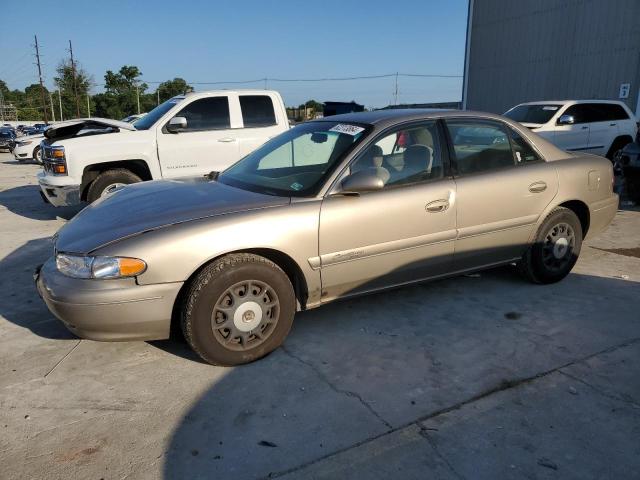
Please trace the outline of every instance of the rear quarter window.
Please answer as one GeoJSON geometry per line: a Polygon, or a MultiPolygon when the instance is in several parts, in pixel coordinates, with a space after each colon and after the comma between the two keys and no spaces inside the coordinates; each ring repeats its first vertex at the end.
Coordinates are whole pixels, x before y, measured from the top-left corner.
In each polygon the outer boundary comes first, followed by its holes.
{"type": "Polygon", "coordinates": [[[263,127],[276,125],[275,111],[271,97],[264,95],[243,95],[239,97],[242,114],[243,117],[244,127],[248,128],[263,127]]]}

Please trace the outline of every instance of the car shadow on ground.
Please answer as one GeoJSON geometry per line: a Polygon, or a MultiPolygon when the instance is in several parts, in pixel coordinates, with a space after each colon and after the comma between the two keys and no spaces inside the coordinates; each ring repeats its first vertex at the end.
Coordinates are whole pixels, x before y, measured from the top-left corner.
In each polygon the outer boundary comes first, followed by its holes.
{"type": "Polygon", "coordinates": [[[55,339],[68,339],[74,337],[48,310],[38,294],[34,283],[33,274],[37,266],[43,263],[53,254],[53,244],[50,238],[42,238],[29,241],[0,261],[0,288],[3,293],[0,303],[0,314],[9,321],[21,327],[28,329],[34,334],[44,338],[55,339]]]}
{"type": "MultiPolygon", "coordinates": [[[[284,347],[258,362],[232,369],[201,396],[175,428],[164,459],[164,479],[181,479],[187,471],[193,478],[220,477],[233,473],[234,478],[266,478],[304,465],[437,412],[554,369],[631,338],[640,338],[640,327],[632,300],[639,290],[636,282],[578,274],[572,274],[559,284],[540,286],[524,282],[509,268],[500,268],[474,275],[413,286],[338,302],[298,315],[284,347]],[[611,318],[611,303],[616,304],[617,317],[611,318]]],[[[524,454],[532,457],[534,468],[524,476],[536,476],[536,452],[523,445],[531,440],[522,438],[524,454]]],[[[402,465],[389,465],[391,477],[402,465]]],[[[569,437],[557,440],[563,445],[570,441],[569,437]]],[[[511,462],[496,455],[495,461],[511,462]]]]}
{"type": "Polygon", "coordinates": [[[69,220],[84,208],[85,204],[66,207],[55,207],[49,204],[45,204],[40,193],[40,187],[37,185],[24,185],[18,187],[10,188],[0,191],[0,204],[15,214],[28,218],[36,220],[54,220],[58,218],[69,220]]]}
{"type": "Polygon", "coordinates": [[[34,160],[30,159],[28,160],[20,161],[13,159],[15,160],[10,160],[2,161],[1,163],[8,165],[30,165],[28,164],[38,165],[38,163],[34,160]]]}

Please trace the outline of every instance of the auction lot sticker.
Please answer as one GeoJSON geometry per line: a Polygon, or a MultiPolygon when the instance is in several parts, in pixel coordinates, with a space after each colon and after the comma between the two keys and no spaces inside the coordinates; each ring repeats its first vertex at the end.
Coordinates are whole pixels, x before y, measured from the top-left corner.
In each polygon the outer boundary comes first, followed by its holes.
{"type": "Polygon", "coordinates": [[[364,128],[359,126],[346,124],[337,124],[328,131],[347,134],[354,136],[358,134],[364,130],[364,128]]]}

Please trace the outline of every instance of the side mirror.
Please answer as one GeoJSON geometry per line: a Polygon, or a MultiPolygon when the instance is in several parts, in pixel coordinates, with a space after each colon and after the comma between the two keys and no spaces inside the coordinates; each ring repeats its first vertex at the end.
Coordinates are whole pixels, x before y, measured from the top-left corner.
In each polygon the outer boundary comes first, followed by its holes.
{"type": "Polygon", "coordinates": [[[173,133],[177,133],[182,130],[184,130],[187,126],[187,121],[185,117],[178,116],[171,118],[169,122],[166,127],[169,132],[173,133]]]}
{"type": "Polygon", "coordinates": [[[389,174],[385,169],[373,167],[355,172],[345,178],[341,183],[341,189],[338,193],[343,195],[356,194],[363,192],[375,191],[383,189],[385,185],[385,175],[388,179],[389,174]]]}
{"type": "Polygon", "coordinates": [[[559,126],[560,125],[570,125],[575,123],[575,117],[572,115],[563,114],[565,115],[561,115],[558,121],[559,126]]]}

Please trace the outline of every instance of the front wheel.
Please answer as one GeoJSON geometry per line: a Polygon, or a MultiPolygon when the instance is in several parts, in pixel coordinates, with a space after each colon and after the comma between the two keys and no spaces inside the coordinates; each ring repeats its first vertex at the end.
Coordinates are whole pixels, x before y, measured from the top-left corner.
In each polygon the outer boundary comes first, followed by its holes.
{"type": "Polygon", "coordinates": [[[140,177],[136,175],[129,170],[120,168],[120,169],[107,170],[99,174],[90,185],[87,194],[87,202],[92,203],[98,199],[111,193],[120,187],[143,181],[140,177]]]}
{"type": "Polygon", "coordinates": [[[215,261],[203,269],[192,282],[186,296],[182,311],[182,327],[185,338],[195,352],[209,364],[230,366],[244,364],[254,361],[270,353],[282,344],[292,325],[296,304],[293,288],[287,275],[273,262],[257,255],[243,253],[228,255],[215,261]]]}
{"type": "Polygon", "coordinates": [[[533,244],[529,248],[519,263],[519,268],[522,274],[529,280],[535,283],[547,284],[560,281],[569,274],[577,261],[581,249],[583,234],[580,222],[575,213],[569,209],[562,207],[558,207],[551,212],[540,226],[533,244]]]}

